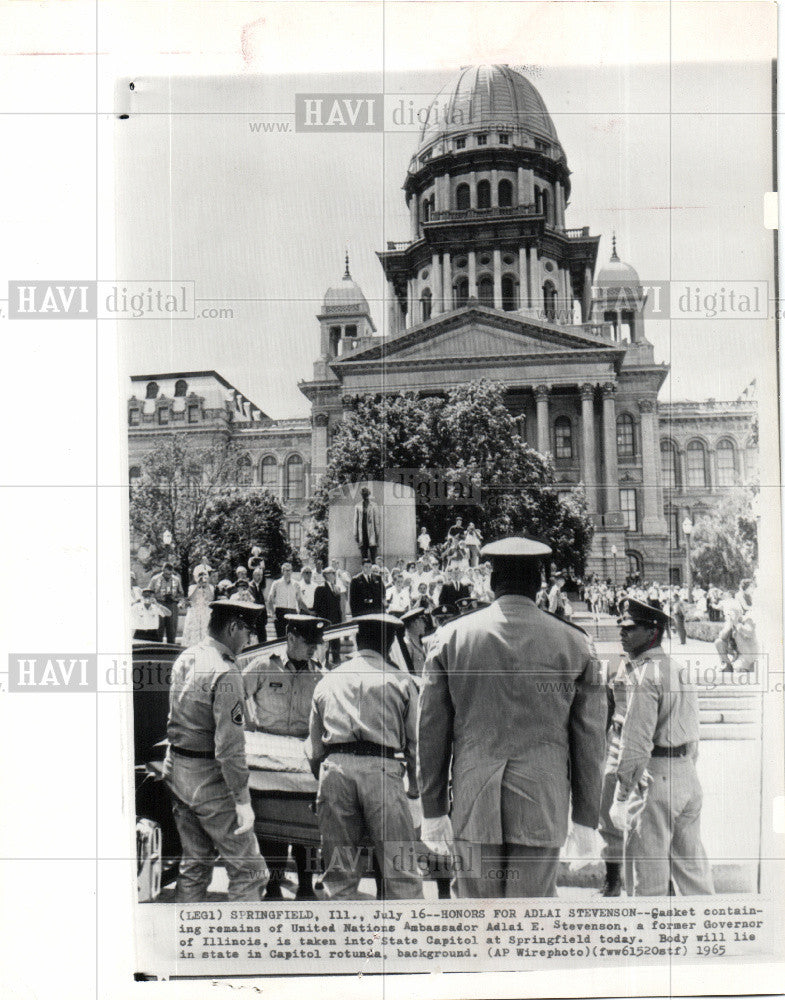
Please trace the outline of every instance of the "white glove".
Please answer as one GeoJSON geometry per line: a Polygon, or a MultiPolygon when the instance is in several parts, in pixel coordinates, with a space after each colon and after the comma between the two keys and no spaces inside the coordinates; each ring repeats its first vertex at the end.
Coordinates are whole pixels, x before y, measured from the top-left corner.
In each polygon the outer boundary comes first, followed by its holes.
{"type": "Polygon", "coordinates": [[[618,788],[609,811],[609,816],[614,826],[621,831],[626,830],[627,822],[628,805],[626,799],[621,800],[617,797],[618,793],[618,788]]]}
{"type": "Polygon", "coordinates": [[[575,855],[569,864],[570,870],[576,870],[584,867],[594,862],[597,856],[595,829],[577,824],[573,824],[571,834],[575,855]]]}
{"type": "Polygon", "coordinates": [[[250,802],[246,804],[236,804],[235,809],[238,822],[238,827],[233,833],[238,836],[247,833],[253,828],[255,820],[255,816],[253,808],[250,802]]]}
{"type": "Polygon", "coordinates": [[[422,826],[423,820],[423,812],[421,800],[418,796],[417,798],[407,798],[407,801],[413,824],[415,831],[416,831],[422,826]]]}
{"type": "Polygon", "coordinates": [[[440,817],[428,818],[423,818],[422,823],[421,840],[433,854],[447,856],[451,855],[451,847],[453,840],[453,833],[449,817],[445,815],[440,817]]]}

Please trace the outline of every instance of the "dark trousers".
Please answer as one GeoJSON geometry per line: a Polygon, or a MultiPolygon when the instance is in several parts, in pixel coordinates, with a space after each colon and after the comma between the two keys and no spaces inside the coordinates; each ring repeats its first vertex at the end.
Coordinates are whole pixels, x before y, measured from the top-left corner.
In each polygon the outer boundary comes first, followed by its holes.
{"type": "Polygon", "coordinates": [[[361,543],[360,548],[361,552],[361,556],[363,560],[370,558],[371,561],[375,561],[377,556],[378,546],[369,544],[361,543]]]}
{"type": "MultiPolygon", "coordinates": [[[[284,842],[266,838],[260,838],[260,848],[269,868],[269,881],[267,887],[267,895],[279,895],[281,884],[285,874],[288,857],[289,844],[284,842]]],[[[291,849],[297,870],[298,882],[298,894],[313,892],[313,875],[308,866],[308,851],[304,845],[294,844],[291,849]]]]}
{"type": "Polygon", "coordinates": [[[158,641],[158,637],[159,633],[158,629],[136,629],[133,634],[133,638],[138,640],[153,641],[158,641]]]}
{"type": "Polygon", "coordinates": [[[159,628],[159,641],[172,644],[176,642],[177,625],[179,614],[177,602],[172,600],[161,600],[161,605],[171,612],[169,616],[163,616],[160,621],[159,628]]]}
{"type": "Polygon", "coordinates": [[[275,615],[274,626],[277,639],[286,637],[287,624],[285,620],[286,615],[296,613],[296,609],[284,608],[276,608],[274,612],[275,615]]]}
{"type": "Polygon", "coordinates": [[[556,879],[560,852],[558,847],[537,847],[515,844],[477,844],[456,840],[455,845],[457,867],[455,887],[457,898],[528,898],[556,896],[556,879]]]}

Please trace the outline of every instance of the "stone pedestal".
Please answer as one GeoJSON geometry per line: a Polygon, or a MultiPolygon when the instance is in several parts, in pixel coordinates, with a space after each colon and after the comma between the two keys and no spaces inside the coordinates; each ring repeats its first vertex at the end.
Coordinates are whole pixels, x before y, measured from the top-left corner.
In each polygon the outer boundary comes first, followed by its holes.
{"type": "Polygon", "coordinates": [[[330,496],[328,541],[329,559],[338,558],[343,566],[353,575],[359,572],[361,564],[360,549],[354,535],[354,508],[362,501],[361,488],[366,485],[371,491],[371,497],[379,507],[381,530],[377,553],[389,568],[399,559],[409,560],[415,557],[417,532],[414,490],[409,486],[391,482],[370,481],[348,484],[335,490],[330,496]]]}

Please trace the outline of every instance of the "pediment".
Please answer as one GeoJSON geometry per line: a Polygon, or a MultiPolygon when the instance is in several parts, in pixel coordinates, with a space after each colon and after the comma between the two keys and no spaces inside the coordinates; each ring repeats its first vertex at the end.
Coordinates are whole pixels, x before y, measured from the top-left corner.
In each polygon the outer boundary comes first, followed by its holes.
{"type": "Polygon", "coordinates": [[[508,357],[514,355],[547,354],[570,351],[568,347],[545,342],[524,334],[480,325],[471,325],[435,335],[429,339],[418,342],[394,352],[388,351],[387,360],[399,361],[426,360],[445,358],[508,357]]]}

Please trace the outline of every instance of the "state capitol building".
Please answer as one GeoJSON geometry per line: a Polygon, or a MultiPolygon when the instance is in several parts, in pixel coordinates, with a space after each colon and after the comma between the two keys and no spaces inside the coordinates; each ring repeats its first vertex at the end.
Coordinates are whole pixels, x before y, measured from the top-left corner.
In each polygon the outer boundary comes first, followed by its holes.
{"type": "Polygon", "coordinates": [[[291,544],[301,546],[308,521],[307,500],[341,418],[343,394],[409,391],[436,394],[469,380],[486,379],[504,383],[509,407],[527,444],[552,457],[558,482],[565,492],[582,483],[597,527],[586,570],[610,577],[612,551],[618,553],[620,575],[636,571],[645,579],[679,582],[684,578],[686,550],[681,524],[688,513],[693,521],[716,504],[725,488],[752,480],[758,468],[753,428],[756,406],[752,391],[733,401],[662,402],[657,399],[670,367],[656,359],[645,328],[646,295],[635,268],[618,257],[614,238],[612,257],[597,268],[598,237],[585,228],[567,228],[565,214],[571,187],[567,159],[541,95],[522,74],[505,65],[463,68],[436,98],[405,177],[404,190],[410,221],[409,240],[389,244],[377,254],[387,280],[386,335],[379,335],[364,294],[351,277],[348,258],[343,277],[326,291],[319,315],[319,347],[311,379],[298,383],[311,405],[311,419],[274,420],[214,371],[134,375],[128,404],[130,477],[139,476],[141,457],[172,431],[191,434],[197,447],[207,446],[218,431],[229,435],[243,451],[243,481],[272,489],[286,505],[291,544]]]}

